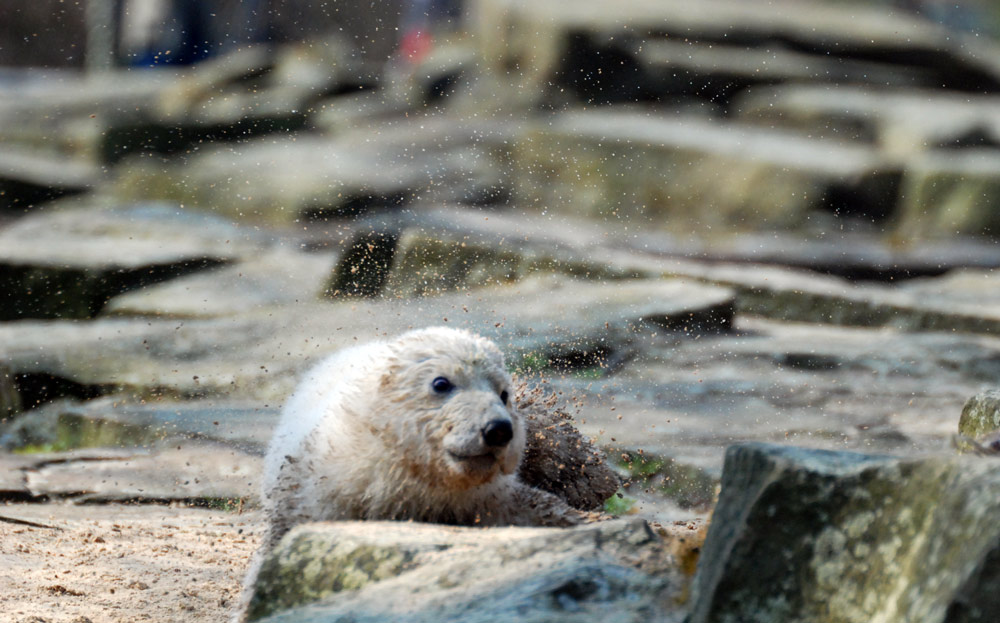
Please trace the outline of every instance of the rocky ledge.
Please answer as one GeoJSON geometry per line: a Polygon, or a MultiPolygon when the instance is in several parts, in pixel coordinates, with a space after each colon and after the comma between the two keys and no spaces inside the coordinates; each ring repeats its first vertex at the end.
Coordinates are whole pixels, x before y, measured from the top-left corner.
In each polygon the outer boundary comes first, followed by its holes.
{"type": "Polygon", "coordinates": [[[271,623],[349,621],[463,622],[468,620],[525,621],[682,621],[685,590],[689,583],[675,554],[686,538],[694,542],[698,531],[678,526],[662,537],[641,520],[617,520],[567,529],[533,528],[478,529],[392,522],[352,522],[304,525],[289,533],[265,560],[251,605],[249,620],[271,623]]]}

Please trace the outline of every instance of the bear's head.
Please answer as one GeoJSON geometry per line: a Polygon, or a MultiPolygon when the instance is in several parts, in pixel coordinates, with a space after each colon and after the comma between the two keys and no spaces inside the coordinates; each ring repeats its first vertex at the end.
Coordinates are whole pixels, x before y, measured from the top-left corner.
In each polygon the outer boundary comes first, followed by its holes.
{"type": "Polygon", "coordinates": [[[525,423],[515,407],[510,377],[505,369],[503,355],[493,342],[463,330],[436,327],[409,332],[390,344],[391,355],[381,381],[378,404],[385,404],[386,412],[373,414],[382,437],[395,445],[393,455],[401,461],[400,468],[431,487],[452,490],[464,490],[490,482],[500,474],[511,474],[517,470],[525,445],[525,423]]]}

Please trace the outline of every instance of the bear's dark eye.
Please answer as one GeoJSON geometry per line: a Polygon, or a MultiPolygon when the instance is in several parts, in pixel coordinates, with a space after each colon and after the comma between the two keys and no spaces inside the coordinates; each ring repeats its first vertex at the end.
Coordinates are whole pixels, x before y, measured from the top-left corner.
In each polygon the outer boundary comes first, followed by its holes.
{"type": "Polygon", "coordinates": [[[447,378],[443,377],[437,377],[432,381],[431,386],[434,391],[438,393],[443,394],[449,392],[454,386],[447,378]]]}
{"type": "Polygon", "coordinates": [[[507,391],[505,390],[500,393],[500,398],[503,404],[506,405],[508,404],[509,395],[507,391]]]}

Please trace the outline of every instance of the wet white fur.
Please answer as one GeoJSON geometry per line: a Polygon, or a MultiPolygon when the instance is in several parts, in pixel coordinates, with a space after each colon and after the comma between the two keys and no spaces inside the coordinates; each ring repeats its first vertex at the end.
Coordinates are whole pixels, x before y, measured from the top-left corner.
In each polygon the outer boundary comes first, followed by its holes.
{"type": "Polygon", "coordinates": [[[514,407],[513,390],[500,351],[491,341],[461,330],[437,327],[409,332],[390,342],[375,342],[341,351],[310,370],[286,406],[266,457],[263,490],[264,506],[279,532],[302,521],[349,519],[406,519],[447,523],[493,525],[532,525],[567,522],[547,516],[554,498],[520,483],[515,476],[525,442],[525,423],[514,407]],[[496,450],[496,465],[491,469],[473,469],[452,457],[492,451],[482,443],[481,430],[491,419],[510,418],[515,435],[507,447],[496,450]],[[440,375],[450,379],[456,388],[442,397],[431,389],[431,381],[440,375]],[[542,516],[522,506],[528,498],[546,508],[542,516]],[[499,397],[504,390],[511,396],[506,407],[499,397]]]}

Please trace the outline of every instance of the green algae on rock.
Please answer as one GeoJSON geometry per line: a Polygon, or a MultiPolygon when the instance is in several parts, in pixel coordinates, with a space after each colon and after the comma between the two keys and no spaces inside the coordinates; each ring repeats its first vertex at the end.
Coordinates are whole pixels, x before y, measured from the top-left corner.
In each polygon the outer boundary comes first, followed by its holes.
{"type": "Polygon", "coordinates": [[[721,493],[705,545],[695,585],[692,623],[731,621],[841,623],[901,620],[935,622],[977,619],[952,617],[956,611],[972,612],[994,602],[989,578],[995,577],[1000,528],[1000,477],[992,460],[945,456],[914,459],[813,450],[765,444],[742,444],[727,450],[721,493]]]}
{"type": "Polygon", "coordinates": [[[322,539],[323,535],[295,529],[279,546],[278,550],[264,561],[248,613],[249,620],[259,619],[275,612],[312,602],[341,591],[355,591],[370,583],[397,576],[413,558],[414,552],[397,547],[372,545],[355,540],[342,539],[335,541],[322,539]]]}
{"type": "Polygon", "coordinates": [[[651,620],[680,621],[683,617],[682,597],[688,581],[670,550],[670,540],[658,537],[643,520],[606,521],[567,529],[539,528],[473,528],[402,522],[345,522],[306,524],[291,531],[264,562],[250,608],[250,619],[274,623],[343,620],[357,621],[458,622],[471,620],[512,621],[607,621],[637,623],[651,620]]]}
{"type": "Polygon", "coordinates": [[[971,439],[977,439],[1000,429],[1000,390],[988,390],[971,397],[964,406],[959,420],[958,433],[971,439]]]}

